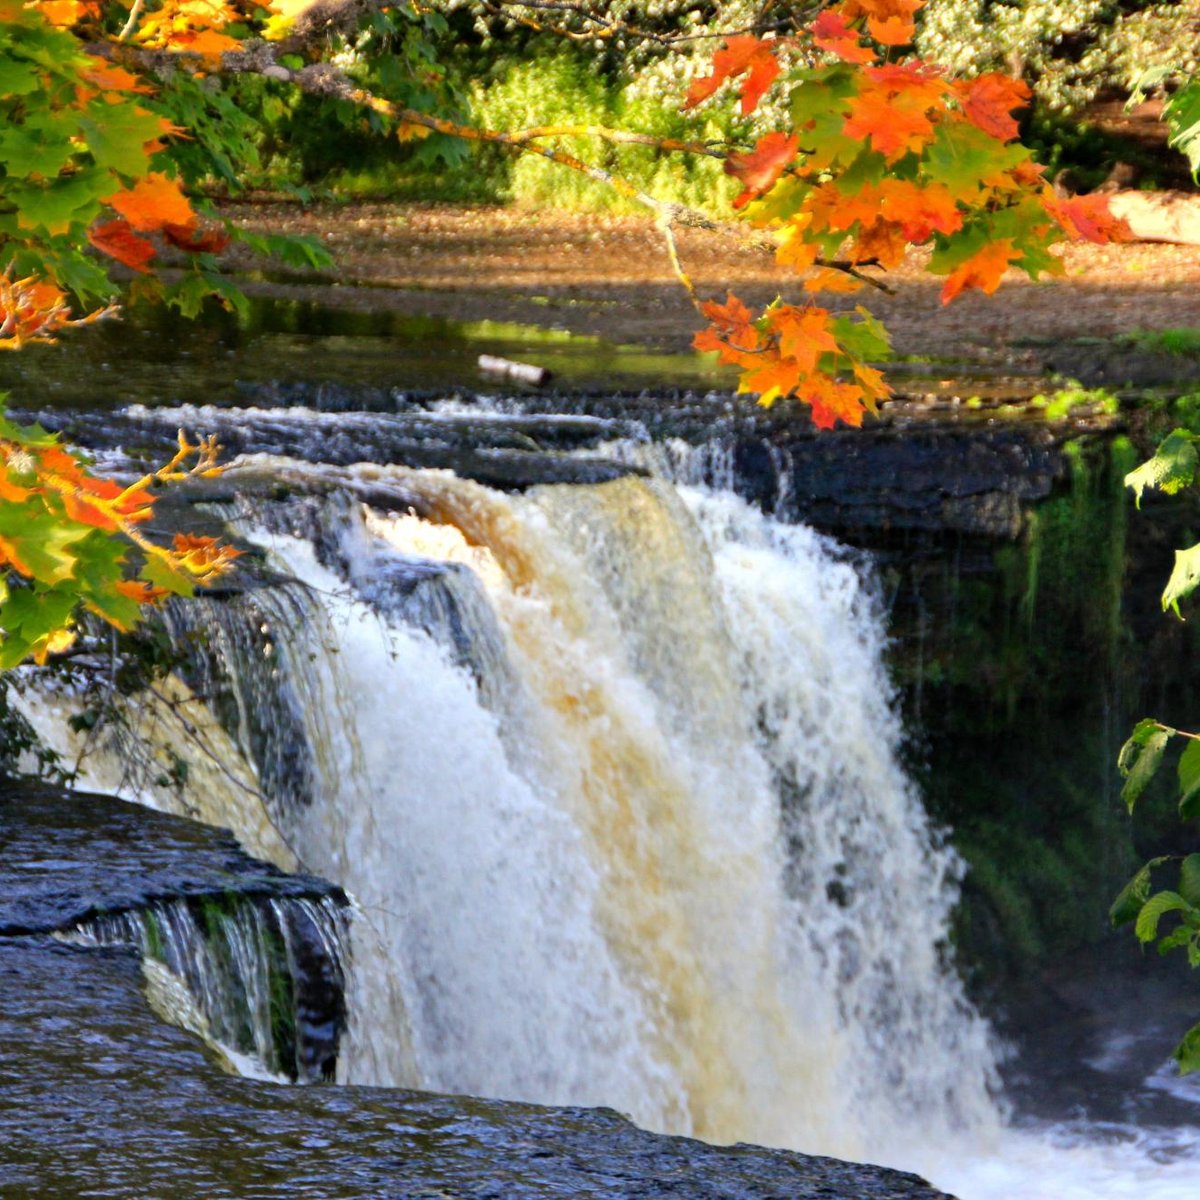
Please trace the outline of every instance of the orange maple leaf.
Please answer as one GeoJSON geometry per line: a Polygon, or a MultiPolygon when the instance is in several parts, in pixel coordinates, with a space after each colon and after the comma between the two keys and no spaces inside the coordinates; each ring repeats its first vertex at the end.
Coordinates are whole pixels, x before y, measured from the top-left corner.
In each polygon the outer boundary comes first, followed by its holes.
{"type": "Polygon", "coordinates": [[[881,266],[888,269],[894,268],[902,262],[907,246],[907,240],[900,225],[879,217],[873,224],[863,228],[857,236],[853,251],[853,257],[856,262],[876,262],[881,266]]]}
{"type": "Polygon", "coordinates": [[[236,557],[243,553],[235,547],[219,542],[216,538],[179,533],[175,535],[172,553],[173,562],[176,567],[187,571],[201,581],[208,581],[228,571],[236,557]]]}
{"type": "Polygon", "coordinates": [[[858,34],[850,27],[844,13],[837,10],[827,9],[820,14],[810,27],[813,44],[847,63],[867,63],[877,61],[874,52],[860,43],[858,34]]]}
{"type": "Polygon", "coordinates": [[[878,42],[891,46],[905,45],[912,41],[915,31],[914,15],[924,4],[926,0],[845,0],[838,8],[851,21],[866,15],[868,31],[878,42]]]}
{"type": "Polygon", "coordinates": [[[860,386],[850,382],[819,375],[813,375],[805,381],[798,393],[800,398],[810,406],[814,423],[821,429],[830,429],[840,420],[853,427],[861,426],[866,410],[875,411],[874,398],[867,395],[860,386]]]}
{"type": "Polygon", "coordinates": [[[941,302],[946,305],[965,289],[978,289],[990,295],[996,291],[1008,266],[1022,257],[1021,251],[1015,248],[1011,239],[1000,239],[988,244],[961,264],[949,274],[941,293],[941,302]]]}
{"type": "Polygon", "coordinates": [[[733,208],[740,208],[771,189],[795,157],[799,148],[799,139],[793,135],[786,135],[780,132],[771,132],[761,138],[750,152],[729,154],[724,165],[725,172],[739,179],[745,188],[733,202],[733,208]]]}
{"type": "Polygon", "coordinates": [[[132,228],[141,232],[155,231],[166,225],[193,226],[197,219],[178,182],[159,172],[152,172],[139,180],[133,187],[108,198],[106,202],[126,219],[132,228]]]}
{"type": "Polygon", "coordinates": [[[806,231],[811,223],[811,213],[797,213],[786,225],[776,252],[776,260],[781,266],[788,267],[797,272],[803,272],[813,265],[818,253],[818,247],[806,238],[806,231]]]}
{"type": "MultiPolygon", "coordinates": [[[[747,328],[752,329],[752,318],[749,309],[731,292],[726,295],[725,305],[715,300],[701,300],[700,311],[724,334],[738,334],[747,328]]],[[[755,341],[759,340],[755,333],[755,341]]]]}
{"type": "Polygon", "coordinates": [[[952,192],[944,184],[936,183],[921,185],[906,180],[884,179],[877,187],[878,201],[880,214],[889,221],[899,224],[906,240],[915,245],[928,240],[934,232],[949,234],[956,232],[963,225],[963,215],[952,192]]]}
{"type": "Polygon", "coordinates": [[[1132,241],[1134,235],[1126,220],[1111,213],[1107,195],[1093,194],[1060,199],[1048,187],[1042,195],[1046,209],[1067,235],[1073,239],[1099,243],[1132,241]]]}
{"type": "Polygon", "coordinates": [[[98,6],[94,0],[44,0],[37,6],[50,24],[61,27],[70,27],[86,17],[98,15],[98,6]]]}
{"type": "Polygon", "coordinates": [[[103,91],[142,94],[152,93],[153,89],[140,77],[120,66],[93,58],[86,69],[79,74],[82,79],[103,91]]]}
{"type": "Polygon", "coordinates": [[[850,102],[850,114],[843,128],[844,136],[862,140],[869,138],[874,149],[883,154],[890,164],[910,151],[920,152],[933,138],[934,127],[923,107],[910,103],[898,103],[896,97],[884,89],[867,88],[850,102]]]}
{"type": "Polygon", "coordinates": [[[861,289],[864,285],[863,281],[845,271],[831,268],[821,268],[803,283],[804,289],[811,294],[826,291],[837,293],[852,293],[861,289]]]}
{"type": "Polygon", "coordinates": [[[781,71],[774,54],[775,48],[780,44],[779,40],[767,40],[748,35],[738,35],[727,39],[723,48],[714,55],[712,74],[694,79],[682,107],[688,110],[714,94],[725,81],[746,74],[741,91],[741,109],[744,116],[752,112],[767,89],[781,71]]]}
{"type": "Polygon", "coordinates": [[[954,86],[964,114],[971,123],[1002,141],[1008,141],[1018,136],[1019,129],[1017,121],[1011,115],[1012,111],[1028,105],[1032,92],[1023,81],[998,73],[989,73],[968,81],[961,81],[954,86]]]}
{"type": "Polygon", "coordinates": [[[88,238],[92,245],[111,257],[140,273],[149,273],[148,264],[157,252],[152,243],[134,233],[129,223],[123,219],[118,218],[89,229],[88,238]]]}
{"type": "Polygon", "coordinates": [[[837,353],[839,346],[829,328],[829,314],[827,310],[814,306],[800,308],[790,305],[779,305],[768,312],[769,328],[778,337],[780,356],[792,361],[796,374],[805,374],[815,370],[822,354],[837,353]]]}
{"type": "Polygon", "coordinates": [[[118,581],[114,586],[118,592],[139,603],[151,603],[172,594],[169,589],[153,585],[147,581],[136,579],[118,581]]]}

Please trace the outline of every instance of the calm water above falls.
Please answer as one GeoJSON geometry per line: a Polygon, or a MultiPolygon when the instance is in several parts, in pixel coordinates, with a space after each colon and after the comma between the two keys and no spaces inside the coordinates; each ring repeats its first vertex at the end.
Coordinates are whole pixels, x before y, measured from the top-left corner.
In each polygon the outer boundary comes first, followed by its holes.
{"type": "MultiPolygon", "coordinates": [[[[236,711],[228,751],[245,762],[206,787],[207,815],[233,825],[259,854],[295,856],[353,891],[359,902],[344,1079],[544,1101],[613,1105],[647,1126],[720,1141],[747,1140],[912,1167],[963,1198],[1194,1197],[1200,1189],[1200,1130],[1060,1125],[1015,1129],[997,1095],[996,1046],[965,998],[943,947],[959,864],[930,827],[896,757],[900,733],[882,663],[883,622],[854,562],[821,537],[762,518],[734,498],[629,478],[597,488],[545,487],[517,499],[441,474],[370,466],[343,471],[259,461],[294,478],[370,486],[378,511],[345,502],[287,509],[245,532],[299,581],[230,600],[205,600],[172,614],[177,636],[202,628],[210,646],[191,683],[222,688],[236,711]],[[384,515],[386,493],[424,515],[384,515]]],[[[127,754],[93,757],[91,780],[166,806],[180,801],[130,774],[127,754]]]]}

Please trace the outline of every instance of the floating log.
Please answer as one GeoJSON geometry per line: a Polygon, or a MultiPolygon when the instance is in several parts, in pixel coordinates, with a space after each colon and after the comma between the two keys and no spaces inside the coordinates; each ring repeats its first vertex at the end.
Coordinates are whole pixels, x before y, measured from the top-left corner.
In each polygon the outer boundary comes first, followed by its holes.
{"type": "Polygon", "coordinates": [[[546,368],[486,354],[478,356],[478,368],[487,374],[510,379],[536,387],[545,386],[552,378],[552,373],[546,368]]]}

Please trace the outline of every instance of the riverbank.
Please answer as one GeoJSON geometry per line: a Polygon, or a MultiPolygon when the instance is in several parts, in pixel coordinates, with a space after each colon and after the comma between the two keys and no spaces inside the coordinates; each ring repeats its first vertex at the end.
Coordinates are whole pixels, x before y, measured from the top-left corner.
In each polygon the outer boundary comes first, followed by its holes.
{"type": "MultiPolygon", "coordinates": [[[[661,236],[652,220],[639,217],[546,212],[523,209],[362,203],[304,208],[296,203],[230,205],[224,211],[239,224],[257,232],[289,232],[319,237],[336,257],[333,272],[266,273],[250,290],[341,305],[463,320],[497,319],[555,328],[673,352],[686,353],[700,320],[672,271],[661,236]]],[[[923,274],[923,256],[916,252],[886,279],[894,295],[873,291],[849,297],[827,297],[832,307],[865,303],[889,326],[897,355],[1017,363],[1038,357],[1037,346],[1082,336],[1105,338],[1134,331],[1171,329],[1193,321],[1196,289],[1200,284],[1200,247],[1135,242],[1110,246],[1064,245],[1064,277],[1034,283],[1014,271],[994,298],[970,293],[946,308],[939,301],[941,281],[923,274]]],[[[730,287],[749,300],[766,301],[792,284],[767,255],[723,234],[684,229],[678,235],[681,258],[701,294],[722,297],[730,287]]],[[[268,270],[241,252],[231,256],[231,266],[268,270]]]]}

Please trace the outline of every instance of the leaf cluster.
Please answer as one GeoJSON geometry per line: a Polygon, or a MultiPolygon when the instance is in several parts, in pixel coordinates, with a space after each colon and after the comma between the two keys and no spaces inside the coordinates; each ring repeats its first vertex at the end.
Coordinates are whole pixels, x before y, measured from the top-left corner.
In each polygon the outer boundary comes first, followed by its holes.
{"type": "Polygon", "coordinates": [[[0,672],[29,659],[44,664],[48,655],[66,650],[75,641],[78,611],[82,608],[123,631],[138,622],[141,606],[169,595],[190,595],[197,584],[210,581],[227,570],[239,551],[210,539],[177,534],[173,546],[160,546],[139,530],[153,513],[154,497],[149,489],[155,483],[217,472],[217,447],[211,440],[192,445],[181,433],[179,453],[159,471],[127,486],[93,475],[83,460],[38,426],[18,426],[0,412],[0,672]]]}
{"type": "MultiPolygon", "coordinates": [[[[761,136],[749,150],[729,154],[725,167],[744,187],[733,206],[775,240],[777,261],[802,276],[802,293],[853,292],[878,279],[870,273],[899,265],[910,246],[931,246],[930,272],[945,277],[943,304],[971,289],[994,293],[1008,268],[1020,269],[1033,278],[1063,271],[1050,246],[1066,237],[1104,242],[1129,235],[1100,195],[1062,199],[1048,186],[1028,150],[1015,141],[1019,129],[1013,113],[1027,102],[1030,93],[1021,81],[996,73],[961,81],[948,80],[936,67],[899,53],[914,38],[914,17],[924,0],[845,0],[822,11],[800,39],[732,36],[715,56],[711,73],[694,81],[685,106],[699,105],[733,82],[743,115],[753,111],[770,88],[783,88],[790,125],[761,136]]],[[[742,368],[741,390],[759,393],[762,404],[792,395],[810,404],[818,426],[841,420],[856,426],[890,391],[864,356],[885,349],[872,329],[865,338],[846,326],[841,339],[810,298],[802,306],[778,302],[754,320],[733,320],[732,298],[702,307],[712,326],[698,337],[697,345],[742,368]],[[808,344],[786,332],[802,326],[810,332],[808,344]]]]}

